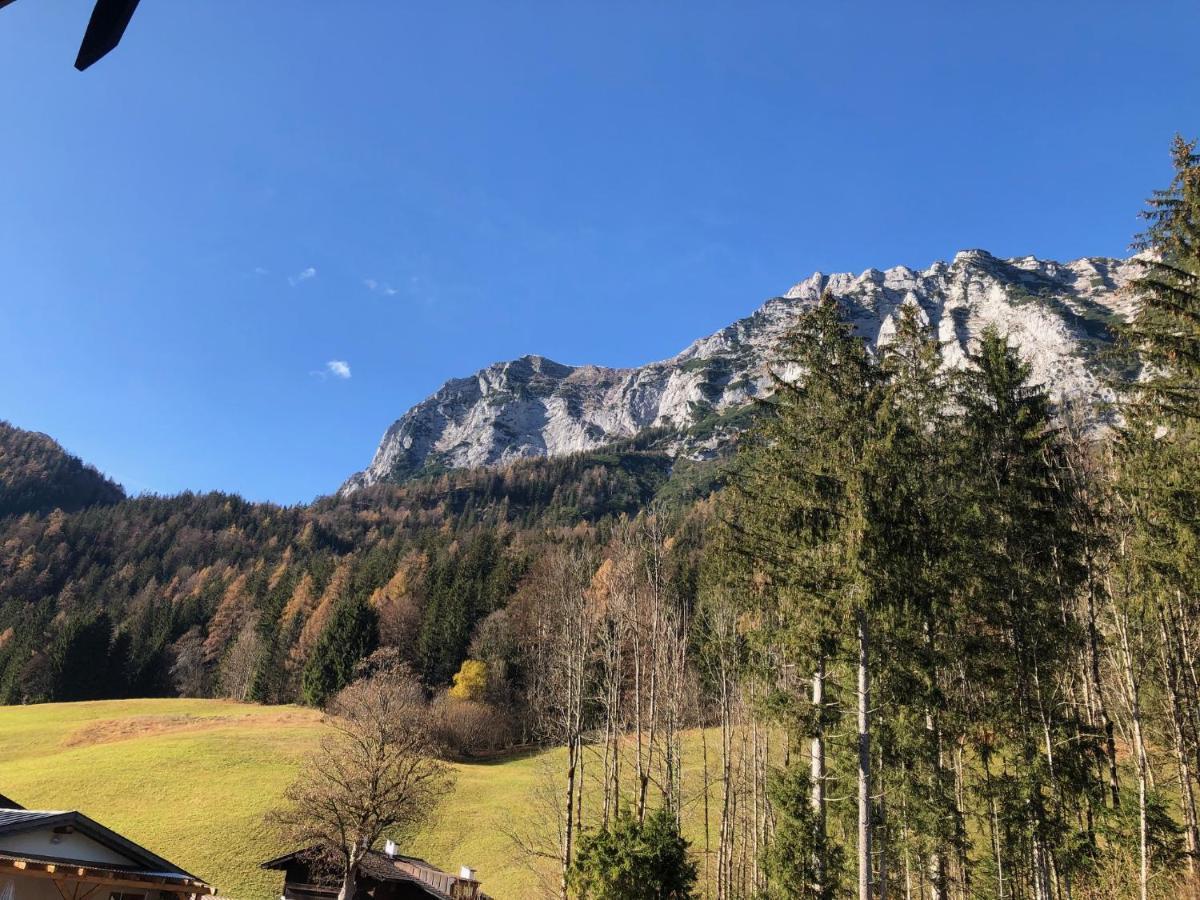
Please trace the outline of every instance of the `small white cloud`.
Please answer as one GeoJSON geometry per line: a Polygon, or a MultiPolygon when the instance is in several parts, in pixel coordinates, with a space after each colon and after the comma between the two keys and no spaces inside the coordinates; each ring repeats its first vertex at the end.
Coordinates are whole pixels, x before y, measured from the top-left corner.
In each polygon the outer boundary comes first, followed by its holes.
{"type": "Polygon", "coordinates": [[[386,282],[381,282],[372,278],[364,278],[363,283],[370,292],[382,294],[388,296],[395,296],[399,291],[386,282]]]}
{"type": "Polygon", "coordinates": [[[341,379],[351,379],[351,369],[348,362],[341,360],[331,360],[326,363],[326,373],[334,377],[341,379]]]}
{"type": "Polygon", "coordinates": [[[256,266],[253,271],[256,276],[265,276],[269,274],[269,270],[264,267],[260,266],[256,266]]]}
{"type": "Polygon", "coordinates": [[[314,278],[317,273],[315,267],[309,266],[296,275],[288,278],[289,284],[294,286],[304,281],[314,278]]]}

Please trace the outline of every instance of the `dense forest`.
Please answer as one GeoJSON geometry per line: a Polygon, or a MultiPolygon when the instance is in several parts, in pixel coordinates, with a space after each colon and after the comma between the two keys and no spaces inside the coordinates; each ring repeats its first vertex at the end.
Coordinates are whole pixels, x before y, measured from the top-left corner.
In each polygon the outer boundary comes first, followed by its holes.
{"type": "Polygon", "coordinates": [[[526,461],[503,469],[433,473],[401,486],[384,486],[295,508],[253,503],[222,493],[124,499],[119,489],[45,438],[5,426],[0,494],[7,502],[0,529],[0,700],[11,703],[129,696],[219,695],[264,701],[321,700],[342,685],[355,660],[335,658],[339,643],[320,640],[332,624],[352,619],[366,631],[364,648],[393,647],[433,686],[447,684],[461,665],[478,622],[508,605],[540,544],[568,534],[599,534],[613,521],[660,502],[679,510],[711,488],[713,465],[677,464],[647,447],[654,435],[595,453],[560,459],[526,461]]]}
{"type": "Polygon", "coordinates": [[[40,437],[5,429],[0,483],[0,700],[16,702],[175,694],[320,704],[374,666],[398,667],[420,683],[445,722],[448,752],[468,754],[531,741],[566,746],[567,764],[548,795],[545,853],[557,860],[565,892],[583,839],[663,818],[704,803],[703,885],[717,898],[881,896],[1033,898],[1196,896],[1200,831],[1195,796],[1200,784],[1200,156],[1182,139],[1174,145],[1175,180],[1148,201],[1136,302],[1111,371],[1140,376],[1116,385],[1112,426],[1097,430],[1034,383],[1017,342],[995,329],[983,333],[966,368],[947,371],[926,317],[915,303],[901,308],[893,337],[873,353],[850,329],[832,297],[806,311],[779,350],[779,379],[730,457],[696,464],[657,451],[652,435],[595,453],[484,470],[439,472],[289,509],[221,494],[130,498],[40,437]],[[682,732],[705,725],[704,784],[703,798],[684,796],[682,732]],[[585,774],[602,788],[584,800],[585,774]]]}
{"type": "Polygon", "coordinates": [[[125,498],[123,490],[93,468],[66,452],[51,438],[43,434],[21,430],[4,421],[0,421],[0,518],[31,512],[48,512],[58,509],[70,512],[90,506],[115,503],[125,498]]]}

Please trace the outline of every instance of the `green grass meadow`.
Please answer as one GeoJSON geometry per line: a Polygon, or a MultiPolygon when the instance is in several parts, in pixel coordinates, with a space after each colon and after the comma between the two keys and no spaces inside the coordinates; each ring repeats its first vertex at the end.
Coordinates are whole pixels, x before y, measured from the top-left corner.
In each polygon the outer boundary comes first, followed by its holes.
{"type": "MultiPolygon", "coordinates": [[[[78,809],[216,885],[221,895],[239,900],[268,900],[279,896],[279,875],[258,869],[259,862],[285,851],[263,825],[263,814],[276,803],[323,732],[319,712],[301,707],[265,707],[212,700],[162,699],[0,707],[0,792],[33,809],[78,809]]],[[[512,841],[514,831],[551,850],[556,826],[542,798],[559,796],[547,775],[562,768],[563,751],[551,750],[491,762],[456,765],[456,788],[428,830],[408,850],[451,872],[466,863],[476,868],[485,890],[498,900],[522,900],[540,896],[539,879],[512,841]]],[[[701,802],[694,799],[688,810],[686,831],[695,844],[703,845],[701,802]]],[[[684,756],[693,780],[699,782],[700,741],[692,735],[684,756]]],[[[554,875],[552,859],[533,863],[546,875],[554,875]]],[[[600,760],[588,757],[589,776],[599,773],[600,760]]]]}

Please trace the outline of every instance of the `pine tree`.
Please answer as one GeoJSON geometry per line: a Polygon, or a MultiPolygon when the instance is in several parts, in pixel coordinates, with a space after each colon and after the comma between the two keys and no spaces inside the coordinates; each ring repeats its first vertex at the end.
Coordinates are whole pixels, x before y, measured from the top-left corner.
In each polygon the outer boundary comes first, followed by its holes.
{"type": "Polygon", "coordinates": [[[824,900],[835,896],[831,883],[815,865],[819,859],[825,867],[836,870],[842,865],[837,848],[829,846],[824,831],[817,819],[818,811],[812,802],[812,785],[809,762],[798,754],[783,768],[770,774],[768,792],[774,819],[774,838],[764,851],[762,863],[766,881],[763,900],[824,900]],[[825,846],[817,846],[816,841],[825,841],[825,846]]]}
{"type": "Polygon", "coordinates": [[[1177,137],[1171,152],[1176,172],[1169,188],[1154,193],[1143,216],[1149,225],[1136,244],[1143,252],[1141,273],[1132,286],[1139,306],[1125,330],[1126,342],[1145,367],[1144,376],[1125,391],[1118,454],[1121,541],[1112,606],[1122,653],[1121,693],[1133,724],[1138,791],[1139,893],[1146,898],[1151,875],[1154,807],[1142,721],[1150,694],[1141,683],[1148,675],[1139,648],[1157,644],[1167,732],[1174,746],[1191,890],[1196,891],[1198,843],[1195,780],[1200,763],[1200,693],[1193,662],[1200,633],[1200,469],[1200,161],[1195,144],[1177,137]]]}
{"type": "Polygon", "coordinates": [[[826,692],[828,671],[834,660],[849,661],[857,674],[859,895],[870,896],[871,824],[869,718],[870,619],[873,596],[866,564],[870,502],[867,469],[879,401],[879,373],[863,342],[845,320],[841,306],[828,295],[801,317],[780,346],[778,368],[782,373],[759,426],[746,437],[733,472],[724,517],[728,547],[751,618],[751,636],[774,696],[773,705],[797,740],[809,740],[814,861],[810,896],[822,896],[835,889],[839,876],[823,857],[826,844],[826,737],[833,709],[826,692]]]}
{"type": "Polygon", "coordinates": [[[111,651],[113,632],[111,620],[105,613],[89,619],[77,618],[69,621],[56,636],[51,648],[50,654],[54,677],[54,700],[65,701],[95,699],[106,696],[119,696],[123,691],[125,683],[114,684],[111,662],[111,651]]]}
{"type": "Polygon", "coordinates": [[[954,489],[947,378],[941,368],[941,350],[922,309],[908,301],[894,312],[892,333],[880,341],[880,367],[884,381],[874,459],[870,569],[877,584],[877,705],[890,712],[879,718],[880,797],[878,815],[881,832],[890,839],[877,852],[885,870],[899,873],[904,859],[922,862],[933,900],[948,897],[950,864],[957,861],[961,883],[966,887],[965,814],[956,801],[954,768],[950,762],[961,735],[961,713],[950,703],[953,665],[959,646],[958,609],[954,601],[955,573],[961,564],[959,518],[954,489]]]}
{"type": "Polygon", "coordinates": [[[342,600],[334,609],[329,623],[318,639],[304,668],[301,687],[304,701],[318,707],[353,680],[356,664],[374,650],[378,642],[377,623],[374,611],[361,599],[342,600]]]}
{"type": "Polygon", "coordinates": [[[1127,400],[1126,409],[1159,418],[1200,420],[1200,154],[1196,154],[1196,144],[1177,136],[1171,150],[1175,173],[1169,188],[1153,193],[1143,217],[1149,224],[1134,246],[1143,251],[1140,259],[1142,270],[1132,285],[1138,301],[1137,314],[1126,330],[1127,339],[1150,375],[1137,383],[1127,400]]]}
{"type": "Polygon", "coordinates": [[[664,807],[654,811],[641,821],[628,810],[623,810],[607,825],[582,837],[568,876],[570,893],[581,900],[687,900],[695,896],[693,890],[697,875],[695,864],[688,857],[688,843],[680,834],[674,815],[664,807]]]}
{"type": "Polygon", "coordinates": [[[998,749],[1005,766],[998,819],[1019,824],[1003,833],[1017,836],[1018,846],[1001,844],[996,865],[1023,879],[1035,900],[1050,900],[1059,877],[1068,877],[1079,860],[1069,852],[1078,842],[1080,774],[1100,748],[1079,740],[1080,729],[1071,716],[1074,708],[1062,692],[1069,681],[1072,648],[1083,642],[1074,619],[1064,614],[1063,597],[1074,595],[1082,572],[1076,564],[1080,547],[1072,528],[1064,453],[1045,392],[1029,383],[1030,369],[1009,341],[994,329],[986,329],[957,399],[964,412],[962,447],[964,524],[975,551],[965,571],[964,634],[974,638],[962,646],[966,686],[971,686],[975,750],[986,762],[998,749]]]}

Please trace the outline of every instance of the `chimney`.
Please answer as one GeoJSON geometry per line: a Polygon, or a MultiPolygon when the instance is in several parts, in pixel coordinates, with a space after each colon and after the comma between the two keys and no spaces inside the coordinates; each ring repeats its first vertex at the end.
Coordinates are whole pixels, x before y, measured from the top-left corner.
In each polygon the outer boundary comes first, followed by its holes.
{"type": "Polygon", "coordinates": [[[475,878],[475,870],[465,865],[460,867],[459,875],[452,888],[451,895],[455,900],[476,900],[479,896],[480,883],[475,878]]]}
{"type": "Polygon", "coordinates": [[[388,839],[385,844],[384,853],[390,858],[394,858],[397,851],[397,846],[394,840],[388,839]]]}

